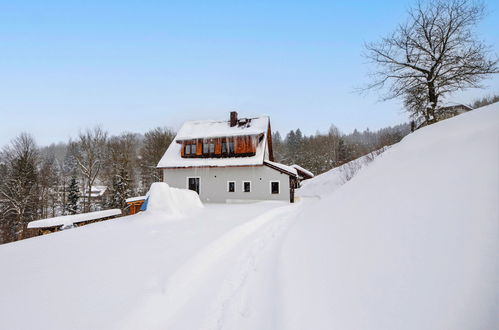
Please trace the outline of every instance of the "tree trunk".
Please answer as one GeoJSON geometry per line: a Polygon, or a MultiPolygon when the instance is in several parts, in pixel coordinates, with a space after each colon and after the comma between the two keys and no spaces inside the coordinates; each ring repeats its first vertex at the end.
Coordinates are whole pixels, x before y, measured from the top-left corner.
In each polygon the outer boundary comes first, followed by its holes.
{"type": "Polygon", "coordinates": [[[427,113],[425,115],[428,124],[436,123],[437,119],[435,115],[436,106],[437,108],[438,97],[436,93],[434,83],[431,79],[431,77],[428,77],[427,88],[428,86],[428,95],[430,103],[430,105],[427,109],[427,113]]]}

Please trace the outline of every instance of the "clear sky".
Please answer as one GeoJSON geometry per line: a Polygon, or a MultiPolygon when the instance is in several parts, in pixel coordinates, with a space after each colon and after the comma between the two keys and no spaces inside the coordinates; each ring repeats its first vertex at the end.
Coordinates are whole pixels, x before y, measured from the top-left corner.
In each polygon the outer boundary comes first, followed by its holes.
{"type": "MultiPolygon", "coordinates": [[[[0,0],[0,145],[4,145],[23,130],[32,133],[40,145],[66,140],[82,129],[99,125],[114,135],[124,131],[144,132],[157,126],[168,126],[176,130],[187,119],[228,118],[228,111],[236,110],[243,116],[270,114],[273,127],[282,133],[300,127],[306,135],[325,130],[333,123],[346,133],[354,129],[374,129],[403,122],[406,117],[397,101],[379,102],[376,95],[360,96],[352,91],[366,82],[367,65],[361,55],[364,42],[376,40],[393,30],[397,24],[405,20],[405,11],[413,1],[212,1],[30,1],[0,0]]],[[[478,29],[480,35],[499,55],[499,1],[486,1],[490,14],[478,29]]],[[[457,102],[469,102],[476,97],[499,92],[499,76],[485,82],[488,90],[469,91],[455,96],[457,102]]]]}

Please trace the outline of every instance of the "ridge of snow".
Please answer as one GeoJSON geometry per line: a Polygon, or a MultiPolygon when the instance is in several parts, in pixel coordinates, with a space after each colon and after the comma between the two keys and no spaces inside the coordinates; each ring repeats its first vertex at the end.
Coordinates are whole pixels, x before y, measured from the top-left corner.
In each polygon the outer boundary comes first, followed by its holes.
{"type": "Polygon", "coordinates": [[[76,223],[88,221],[119,215],[123,214],[120,209],[110,209],[108,210],[98,211],[80,214],[61,216],[50,218],[33,221],[28,223],[28,228],[40,228],[60,226],[68,226],[72,225],[76,223]]]}
{"type": "Polygon", "coordinates": [[[301,187],[297,191],[297,196],[304,197],[320,197],[331,193],[351,179],[356,175],[358,171],[367,166],[377,157],[390,148],[388,145],[382,148],[344,164],[303,182],[301,187]]]}

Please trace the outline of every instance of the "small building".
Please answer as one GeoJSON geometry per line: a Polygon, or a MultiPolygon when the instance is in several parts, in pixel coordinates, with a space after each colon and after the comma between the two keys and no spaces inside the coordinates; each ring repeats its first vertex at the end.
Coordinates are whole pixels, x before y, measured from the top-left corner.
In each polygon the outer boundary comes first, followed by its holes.
{"type": "Polygon", "coordinates": [[[314,174],[308,170],[307,170],[300,166],[296,164],[291,165],[291,167],[295,168],[296,172],[297,170],[298,179],[301,181],[313,178],[314,176],[314,174]]]}
{"type": "Polygon", "coordinates": [[[89,196],[89,192],[87,188],[84,189],[83,195],[82,197],[86,199],[90,196],[90,200],[91,200],[93,205],[98,205],[97,209],[102,208],[104,207],[109,198],[109,191],[107,186],[103,185],[92,185],[90,190],[90,194],[89,196]]]}
{"type": "Polygon", "coordinates": [[[454,104],[452,105],[448,105],[444,106],[439,109],[438,114],[439,120],[441,120],[448,119],[466,112],[473,110],[472,108],[466,105],[462,104],[454,104]]]}
{"type": "Polygon", "coordinates": [[[183,124],[174,140],[168,148],[157,166],[163,173],[164,182],[173,187],[195,190],[203,202],[215,202],[220,203],[245,201],[278,200],[294,202],[294,192],[298,185],[298,173],[295,168],[274,162],[270,121],[269,116],[264,116],[252,118],[238,118],[237,112],[231,112],[229,120],[212,120],[190,121],[183,124]]]}
{"type": "Polygon", "coordinates": [[[127,198],[125,201],[127,205],[128,211],[129,209],[129,214],[131,215],[135,214],[139,212],[146,199],[146,196],[136,196],[138,197],[127,198]]]}

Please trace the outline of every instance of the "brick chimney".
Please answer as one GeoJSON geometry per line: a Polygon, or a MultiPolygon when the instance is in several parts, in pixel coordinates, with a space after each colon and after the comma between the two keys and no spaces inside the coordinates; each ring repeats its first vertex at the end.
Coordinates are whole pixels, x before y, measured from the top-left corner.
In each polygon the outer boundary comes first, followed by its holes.
{"type": "Polygon", "coordinates": [[[233,127],[237,125],[238,119],[238,115],[236,111],[232,111],[231,113],[230,111],[230,127],[233,127]]]}

